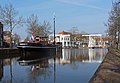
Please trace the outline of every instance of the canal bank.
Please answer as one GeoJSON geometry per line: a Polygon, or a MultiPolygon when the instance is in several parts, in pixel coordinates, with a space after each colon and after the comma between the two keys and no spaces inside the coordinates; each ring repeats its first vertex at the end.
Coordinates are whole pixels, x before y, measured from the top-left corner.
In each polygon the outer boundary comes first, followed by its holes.
{"type": "Polygon", "coordinates": [[[0,58],[5,58],[10,57],[19,56],[20,52],[19,53],[19,49],[15,48],[0,48],[0,58]]]}
{"type": "Polygon", "coordinates": [[[103,61],[97,70],[94,75],[89,81],[89,83],[120,83],[120,50],[118,50],[110,48],[108,52],[103,61]]]}
{"type": "Polygon", "coordinates": [[[53,52],[59,52],[61,55],[62,49],[59,45],[59,47],[54,48],[56,47],[40,47],[36,48],[38,47],[34,48],[25,48],[21,49],[15,48],[0,48],[0,59],[5,58],[16,57],[22,55],[27,55],[25,56],[34,55],[41,55],[39,54],[43,55],[55,55],[55,53],[53,52]],[[53,53],[54,53],[54,54],[53,54],[53,53]]]}

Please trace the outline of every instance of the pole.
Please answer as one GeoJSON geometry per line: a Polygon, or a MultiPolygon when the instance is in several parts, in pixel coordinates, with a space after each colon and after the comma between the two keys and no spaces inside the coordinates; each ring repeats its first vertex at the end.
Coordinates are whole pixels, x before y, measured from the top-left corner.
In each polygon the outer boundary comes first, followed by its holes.
{"type": "Polygon", "coordinates": [[[54,24],[54,47],[55,45],[55,13],[53,18],[54,24]]]}
{"type": "Polygon", "coordinates": [[[3,47],[3,25],[0,21],[0,47],[3,47]]]}
{"type": "Polygon", "coordinates": [[[54,83],[56,83],[56,57],[54,57],[54,83]]]}

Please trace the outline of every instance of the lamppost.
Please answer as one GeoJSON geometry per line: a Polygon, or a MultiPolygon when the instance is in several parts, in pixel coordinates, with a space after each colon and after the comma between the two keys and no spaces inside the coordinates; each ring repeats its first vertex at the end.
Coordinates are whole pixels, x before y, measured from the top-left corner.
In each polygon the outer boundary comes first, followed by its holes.
{"type": "Polygon", "coordinates": [[[3,25],[0,21],[0,47],[3,47],[3,25]]]}
{"type": "Polygon", "coordinates": [[[55,42],[56,44],[55,39],[55,12],[53,16],[54,26],[54,45],[55,47],[55,42]]]}
{"type": "MultiPolygon", "coordinates": [[[[55,56],[54,59],[54,83],[56,83],[56,58],[55,56]]],[[[56,44],[55,39],[55,12],[53,16],[54,26],[54,45],[55,47],[55,42],[56,44]]],[[[55,55],[56,57],[56,49],[55,51],[55,55]]]]}

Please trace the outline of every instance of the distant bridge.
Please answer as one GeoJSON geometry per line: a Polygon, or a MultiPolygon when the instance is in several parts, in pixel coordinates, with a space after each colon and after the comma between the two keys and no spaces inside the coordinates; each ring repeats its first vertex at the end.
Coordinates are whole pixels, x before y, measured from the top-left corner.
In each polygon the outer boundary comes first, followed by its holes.
{"type": "Polygon", "coordinates": [[[98,47],[102,47],[102,40],[101,42],[102,38],[102,34],[91,34],[87,35],[83,35],[81,36],[85,36],[89,37],[89,41],[88,46],[89,48],[98,47]],[[100,41],[101,43],[100,42],[97,46],[96,43],[95,37],[96,38],[99,37],[100,39],[100,41]]]}

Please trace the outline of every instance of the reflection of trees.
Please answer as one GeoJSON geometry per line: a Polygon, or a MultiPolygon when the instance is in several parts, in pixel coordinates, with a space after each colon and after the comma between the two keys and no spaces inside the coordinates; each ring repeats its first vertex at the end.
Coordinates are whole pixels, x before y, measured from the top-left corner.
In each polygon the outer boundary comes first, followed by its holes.
{"type": "MultiPolygon", "coordinates": [[[[17,83],[17,80],[14,78],[16,77],[13,73],[13,64],[17,64],[17,61],[15,61],[19,58],[17,57],[12,58],[14,57],[11,58],[7,58],[3,59],[2,65],[3,63],[3,69],[4,67],[4,66],[8,66],[10,67],[6,70],[9,71],[7,74],[8,77],[6,78],[5,76],[7,75],[5,75],[0,83],[2,82],[3,83],[17,83]]],[[[7,56],[6,54],[5,56],[7,56]]],[[[8,56],[9,56],[9,55],[8,54],[8,56]]],[[[13,56],[14,56],[14,55],[13,54],[13,56]]],[[[4,72],[3,73],[4,75],[4,72]]]]}
{"type": "Polygon", "coordinates": [[[5,83],[12,83],[13,76],[12,75],[12,59],[10,58],[6,58],[8,59],[4,59],[3,62],[4,67],[5,65],[9,65],[10,67],[9,66],[10,73],[9,71],[10,78],[3,79],[2,82],[5,83]]]}
{"type": "Polygon", "coordinates": [[[72,52],[74,53],[71,53],[70,58],[70,64],[69,64],[72,69],[74,70],[78,69],[79,65],[79,62],[76,61],[77,57],[76,53],[72,52]]]}
{"type": "Polygon", "coordinates": [[[77,70],[79,66],[79,62],[75,62],[75,61],[71,63],[70,66],[73,70],[77,70]]]}
{"type": "Polygon", "coordinates": [[[3,60],[0,60],[0,82],[3,76],[3,60]]]}

